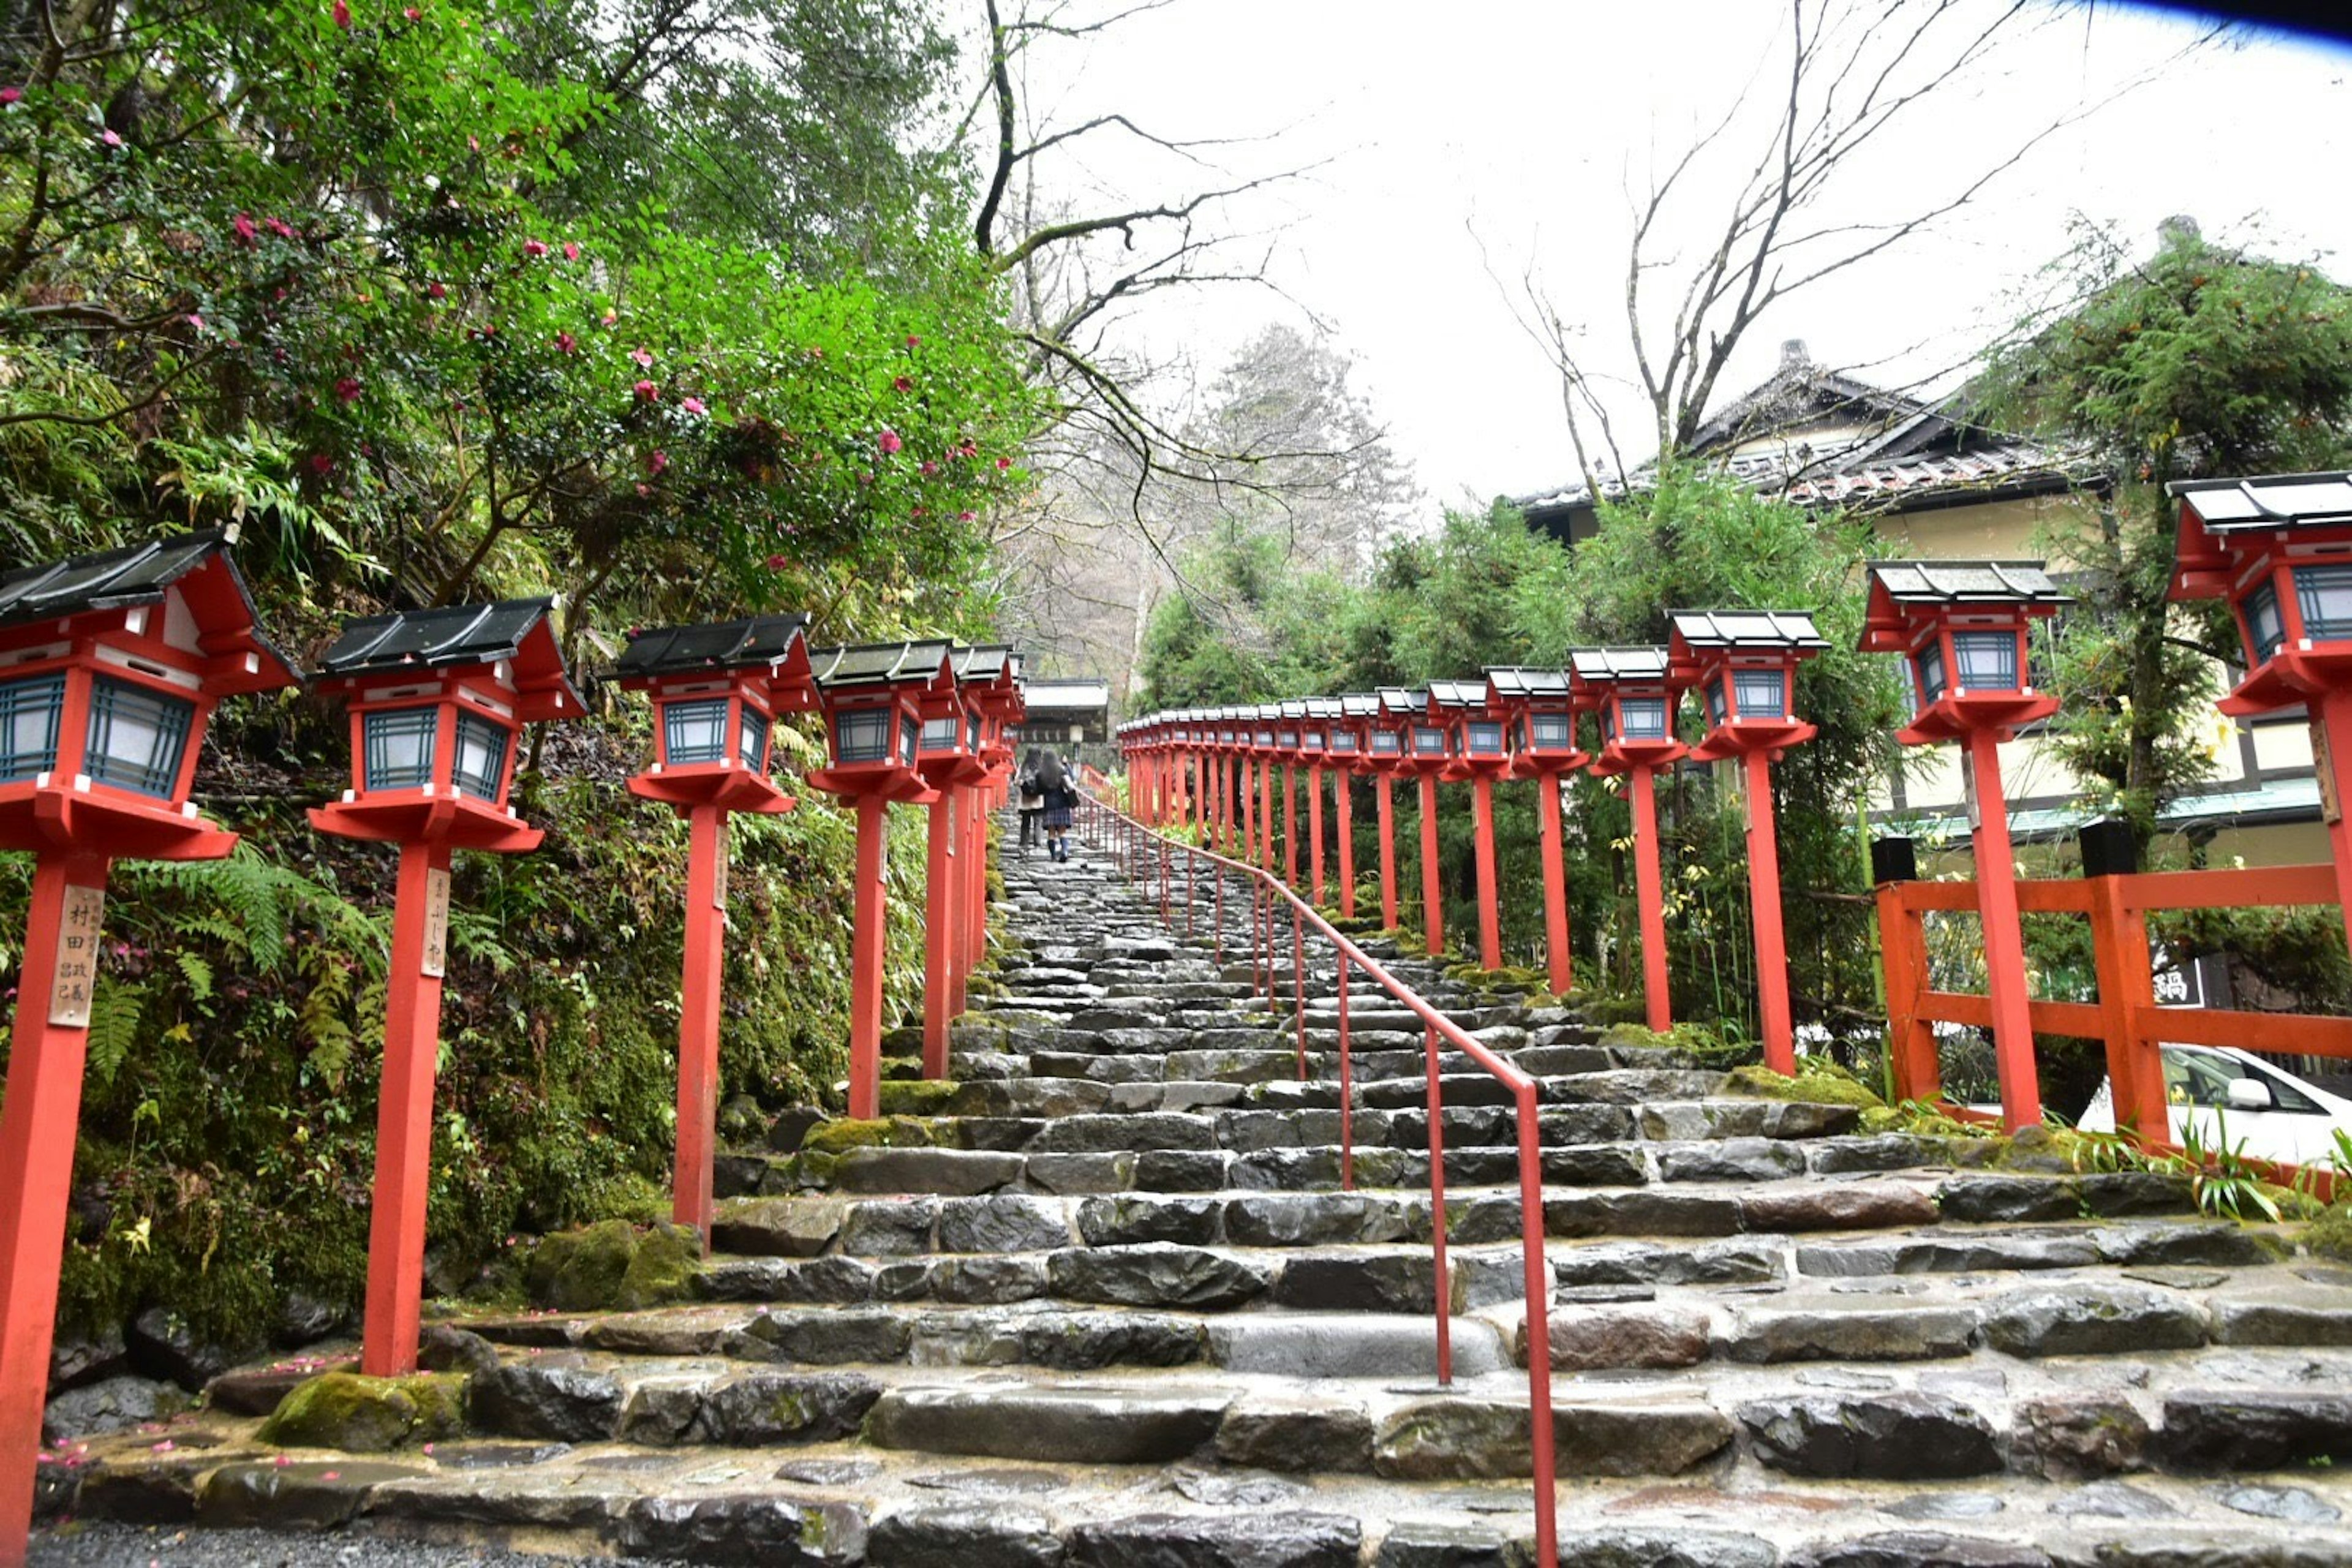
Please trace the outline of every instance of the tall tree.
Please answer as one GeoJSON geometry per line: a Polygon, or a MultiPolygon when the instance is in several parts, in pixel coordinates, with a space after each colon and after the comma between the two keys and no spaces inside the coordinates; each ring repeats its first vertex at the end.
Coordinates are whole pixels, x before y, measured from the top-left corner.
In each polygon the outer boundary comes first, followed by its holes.
{"type": "Polygon", "coordinates": [[[2216,667],[2243,659],[2227,616],[2213,605],[2179,606],[2167,602],[2177,545],[2168,480],[2334,467],[2352,459],[2352,292],[2308,263],[2275,260],[2204,240],[2190,222],[2172,220],[2155,256],[2138,261],[2115,235],[2090,229],[2052,268],[2057,297],[2024,324],[2021,342],[1994,358],[1981,392],[1997,414],[2082,447],[2095,473],[2095,527],[2071,529],[2053,549],[2083,572],[2080,606],[2056,630],[2060,746],[2079,774],[2103,787],[2102,805],[2129,820],[2145,846],[2167,801],[2211,773],[2216,667]]]}

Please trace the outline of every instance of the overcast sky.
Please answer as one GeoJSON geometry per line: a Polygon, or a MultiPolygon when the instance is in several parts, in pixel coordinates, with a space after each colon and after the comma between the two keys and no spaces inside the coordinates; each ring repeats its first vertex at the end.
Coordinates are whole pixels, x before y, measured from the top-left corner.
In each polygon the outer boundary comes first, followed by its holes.
{"type": "MultiPolygon", "coordinates": [[[[1787,47],[1778,35],[1785,6],[1757,0],[1183,0],[1035,64],[1036,109],[1064,124],[1116,108],[1163,136],[1281,133],[1268,143],[1207,153],[1245,175],[1328,159],[1304,178],[1238,205],[1234,217],[1272,251],[1271,276],[1359,362],[1359,381],[1430,494],[1441,500],[1542,489],[1573,476],[1555,375],[1517,326],[1488,268],[1513,279],[1533,265],[1565,317],[1586,325],[1597,366],[1631,375],[1622,307],[1631,189],[1737,100],[1760,113],[1787,47]]],[[[2017,290],[2067,245],[2070,216],[2112,224],[2145,246],[2168,214],[2193,215],[2208,234],[2352,271],[2352,56],[2339,47],[2261,34],[2195,57],[2054,140],[1940,228],[1766,316],[1725,381],[1733,394],[1770,374],[1782,338],[1806,339],[1816,361],[1895,384],[1953,363],[2013,311],[2017,290]]],[[[2177,16],[2103,6],[2064,11],[1966,89],[1921,105],[1878,158],[1841,187],[1839,216],[1907,216],[2065,104],[2097,98],[2172,55],[2198,30],[2177,16]]],[[[1187,352],[1207,371],[1269,320],[1302,321],[1300,310],[1260,290],[1233,289],[1183,307],[1163,293],[1133,323],[1159,354],[1187,352]]],[[[1223,178],[1098,142],[1086,159],[1054,171],[1055,183],[1160,199],[1223,178]]],[[[1686,241],[1723,209],[1733,174],[1727,163],[1692,187],[1686,241]]]]}

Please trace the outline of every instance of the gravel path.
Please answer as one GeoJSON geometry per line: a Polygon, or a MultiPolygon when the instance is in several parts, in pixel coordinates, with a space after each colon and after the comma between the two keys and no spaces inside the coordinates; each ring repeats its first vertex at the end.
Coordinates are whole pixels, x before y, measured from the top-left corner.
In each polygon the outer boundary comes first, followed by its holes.
{"type": "Polygon", "coordinates": [[[453,1547],[352,1534],[296,1534],[245,1530],[204,1530],[91,1522],[33,1535],[29,1568],[436,1568],[456,1563],[469,1568],[548,1568],[564,1562],[594,1561],[603,1568],[664,1568],[649,1559],[575,1559],[530,1555],[487,1548],[453,1547]]]}

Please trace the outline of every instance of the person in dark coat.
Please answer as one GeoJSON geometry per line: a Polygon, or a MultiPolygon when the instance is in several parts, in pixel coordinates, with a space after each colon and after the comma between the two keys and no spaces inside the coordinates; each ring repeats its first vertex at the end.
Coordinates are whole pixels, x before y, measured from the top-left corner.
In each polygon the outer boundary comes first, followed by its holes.
{"type": "Polygon", "coordinates": [[[1068,860],[1067,831],[1073,824],[1077,798],[1075,779],[1056,753],[1046,750],[1038,766],[1038,779],[1043,795],[1045,812],[1044,822],[1050,858],[1059,863],[1068,860]]]}
{"type": "Polygon", "coordinates": [[[1039,775],[1040,764],[1046,754],[1042,748],[1032,747],[1025,757],[1016,780],[1020,826],[1019,846],[1024,856],[1031,852],[1040,835],[1046,803],[1039,775]]]}

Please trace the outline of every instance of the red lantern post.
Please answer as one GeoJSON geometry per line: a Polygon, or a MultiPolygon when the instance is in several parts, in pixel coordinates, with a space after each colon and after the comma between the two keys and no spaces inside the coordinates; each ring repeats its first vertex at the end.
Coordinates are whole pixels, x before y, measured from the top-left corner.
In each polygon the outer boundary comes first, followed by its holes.
{"type": "Polygon", "coordinates": [[[1698,762],[1741,759],[1748,819],[1748,876],[1758,970],[1759,1013],[1765,1066],[1791,1076],[1796,1068],[1769,765],[1786,747],[1811,739],[1816,727],[1793,716],[1794,667],[1827,647],[1808,614],[1793,612],[1675,612],[1671,613],[1670,655],[1679,684],[1700,690],[1708,718],[1708,734],[1691,754],[1698,762]]]}
{"type": "Polygon", "coordinates": [[[688,820],[689,839],[680,1020],[672,1219],[698,1231],[707,1248],[712,1222],[721,984],[727,897],[727,821],[737,810],[766,815],[789,810],[795,803],[768,775],[772,729],[779,714],[803,710],[814,700],[802,615],[788,613],[701,626],[659,629],[634,635],[614,670],[624,689],[649,692],[655,706],[656,758],[626,785],[635,795],[669,805],[688,820]]]}
{"type": "MultiPolygon", "coordinates": [[[[1340,703],[1335,699],[1318,698],[1305,700],[1306,716],[1302,723],[1300,753],[1307,760],[1308,790],[1308,838],[1312,898],[1316,906],[1326,907],[1324,809],[1324,777],[1326,763],[1330,754],[1333,730],[1342,718],[1340,703]]],[[[1344,773],[1339,777],[1344,787],[1344,773]]]]}
{"type": "Polygon", "coordinates": [[[1379,698],[1370,694],[1349,694],[1339,699],[1339,717],[1329,725],[1328,744],[1337,771],[1335,784],[1337,871],[1340,910],[1343,918],[1353,921],[1356,910],[1356,874],[1352,814],[1352,777],[1373,773],[1370,754],[1371,725],[1379,711],[1379,698]]]}
{"type": "Polygon", "coordinates": [[[1412,740],[1411,732],[1421,706],[1418,694],[1402,688],[1381,688],[1375,695],[1380,710],[1370,727],[1369,763],[1377,783],[1376,823],[1379,844],[1383,928],[1401,930],[1393,818],[1393,786],[1397,778],[1407,773],[1407,754],[1412,740]]]}
{"type": "Polygon", "coordinates": [[[2004,1121],[2012,1131],[2042,1121],[2011,845],[1998,749],[2019,726],[2055,713],[2058,700],[2037,693],[2031,683],[2026,636],[2030,619],[2053,614],[2066,598],[2049,579],[2041,562],[1886,562],[1872,563],[1863,651],[1903,653],[1913,675],[1918,707],[1914,721],[1896,735],[1905,745],[1958,740],[1967,763],[1979,910],[2004,1121]]]}
{"type": "Polygon", "coordinates": [[[1278,744],[1279,704],[1268,703],[1255,706],[1252,735],[1252,751],[1256,765],[1259,791],[1257,805],[1258,841],[1254,847],[1256,865],[1272,875],[1275,871],[1276,765],[1281,752],[1278,744]]]}
{"type": "Polygon", "coordinates": [[[849,1116],[865,1121],[877,1115],[887,910],[883,873],[888,804],[929,805],[938,798],[919,772],[921,702],[955,690],[950,645],[942,641],[821,647],[810,653],[818,699],[827,721],[830,764],[807,777],[812,786],[854,802],[858,827],[854,888],[850,1062],[847,1106],[849,1116]]]}
{"type": "Polygon", "coordinates": [[[964,791],[966,814],[965,837],[976,849],[961,862],[964,917],[962,957],[954,973],[950,1016],[959,1016],[968,1008],[970,976],[984,957],[987,931],[987,892],[986,868],[987,816],[992,801],[1001,801],[1007,795],[1015,760],[1010,732],[1026,715],[1022,691],[1022,655],[1003,648],[1001,666],[991,663],[996,648],[973,649],[968,676],[960,674],[982,718],[980,757],[984,769],[981,782],[964,791]],[[983,678],[991,667],[996,669],[994,676],[983,678]]]}
{"type": "Polygon", "coordinates": [[[1598,710],[1602,747],[1591,771],[1598,776],[1628,775],[1630,786],[1638,903],[1643,939],[1647,1026],[1660,1032],[1672,1027],[1670,977],[1664,913],[1663,875],[1656,817],[1654,781],[1656,771],[1681,757],[1685,749],[1675,735],[1675,717],[1680,693],[1672,681],[1664,647],[1571,649],[1571,690],[1580,704],[1598,710]]]}
{"type": "Polygon", "coordinates": [[[209,531],[21,569],[0,577],[0,847],[37,856],[21,956],[5,1100],[0,1100],[0,1565],[26,1562],[107,878],[114,858],[194,860],[226,857],[237,839],[199,816],[188,798],[205,724],[222,697],[279,689],[294,679],[283,658],[257,634],[253,606],[219,532],[209,531]]]}
{"type": "MultiPolygon", "coordinates": [[[[1427,951],[1433,957],[1444,952],[1444,917],[1438,827],[1438,785],[1441,780],[1457,777],[1448,727],[1434,709],[1428,690],[1399,692],[1412,718],[1404,728],[1400,768],[1418,779],[1420,858],[1424,939],[1427,951]]],[[[1384,705],[1391,692],[1382,690],[1384,705]]]]}
{"type": "Polygon", "coordinates": [[[1538,826],[1545,900],[1547,970],[1549,983],[1554,994],[1566,994],[1572,984],[1560,793],[1563,777],[1590,760],[1575,744],[1575,712],[1569,673],[1564,669],[1499,668],[1487,669],[1487,706],[1505,714],[1514,731],[1507,744],[1513,757],[1508,777],[1535,779],[1538,790],[1538,826]]]}
{"type": "Polygon", "coordinates": [[[2352,473],[2339,472],[2175,482],[2168,492],[2180,500],[2176,570],[2169,595],[2176,600],[2228,597],[2246,651],[2247,675],[2219,705],[2223,713],[2242,717],[2305,702],[2309,711],[2311,745],[2347,931],[2352,939],[2352,473]]]}
{"type": "Polygon", "coordinates": [[[453,852],[528,853],[542,839],[508,805],[521,725],[583,714],[549,621],[552,600],[532,599],[369,616],[348,621],[312,680],[317,691],[347,698],[354,785],[336,803],[310,811],[312,827],[328,835],[400,847],[390,967],[362,1369],[371,1376],[396,1376],[415,1370],[430,1169],[429,1157],[453,852]]]}
{"type": "Polygon", "coordinates": [[[1467,779],[1473,788],[1475,855],[1478,894],[1481,967],[1492,971],[1502,967],[1493,806],[1493,785],[1512,765],[1507,726],[1499,711],[1488,710],[1486,680],[1434,680],[1428,690],[1431,715],[1444,723],[1454,764],[1447,776],[1467,779]]]}
{"type": "Polygon", "coordinates": [[[1284,859],[1283,879],[1295,892],[1299,887],[1299,843],[1297,828],[1297,769],[1301,759],[1306,705],[1304,700],[1287,700],[1278,704],[1276,751],[1282,765],[1284,859]]]}

